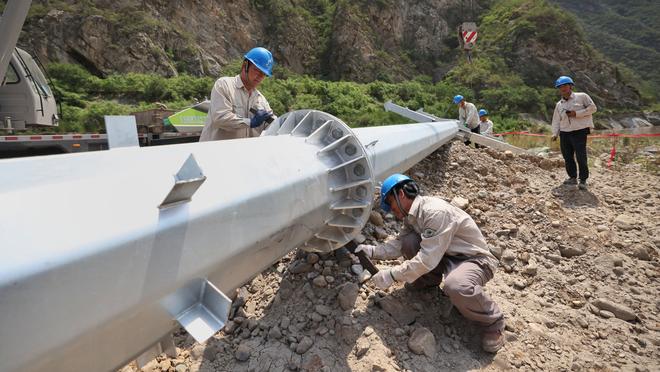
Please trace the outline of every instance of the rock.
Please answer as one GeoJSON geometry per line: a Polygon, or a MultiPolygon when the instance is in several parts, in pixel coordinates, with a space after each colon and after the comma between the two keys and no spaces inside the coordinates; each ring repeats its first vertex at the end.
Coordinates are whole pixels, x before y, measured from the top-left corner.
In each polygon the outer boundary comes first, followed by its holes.
{"type": "Polygon", "coordinates": [[[603,232],[609,230],[609,228],[605,225],[600,224],[602,225],[597,225],[596,228],[598,232],[603,232]]]}
{"type": "Polygon", "coordinates": [[[370,343],[368,339],[366,338],[359,338],[356,343],[355,348],[355,354],[357,358],[361,358],[363,356],[369,351],[370,347],[370,343]]]}
{"type": "Polygon", "coordinates": [[[359,264],[355,264],[351,266],[351,270],[354,274],[359,275],[364,271],[364,268],[359,264]]]}
{"type": "Polygon", "coordinates": [[[365,270],[360,274],[358,275],[358,279],[359,283],[363,283],[370,279],[371,277],[371,275],[369,271],[365,270]]]}
{"type": "Polygon", "coordinates": [[[535,276],[536,275],[538,270],[538,266],[534,264],[529,264],[529,265],[525,267],[523,272],[528,275],[533,276],[535,276]]]}
{"type": "Polygon", "coordinates": [[[359,288],[357,284],[352,282],[348,282],[341,287],[337,296],[337,299],[341,308],[345,311],[348,310],[353,309],[359,293],[359,288]]]}
{"type": "Polygon", "coordinates": [[[526,288],[527,284],[526,280],[522,279],[519,279],[514,281],[514,288],[521,290],[525,288],[526,288]]]}
{"type": "Polygon", "coordinates": [[[252,349],[245,343],[241,343],[238,347],[234,355],[235,357],[238,361],[247,361],[250,357],[252,349]]]}
{"type": "Polygon", "coordinates": [[[628,215],[622,214],[616,217],[614,221],[614,225],[618,228],[625,231],[631,230],[636,226],[637,222],[634,218],[628,215]]]}
{"type": "Polygon", "coordinates": [[[644,261],[650,261],[651,257],[647,248],[642,246],[638,246],[636,247],[635,247],[632,254],[634,257],[644,261]]]}
{"type": "Polygon", "coordinates": [[[517,257],[515,253],[513,251],[507,250],[506,250],[501,257],[502,261],[507,262],[511,262],[515,261],[516,257],[517,257]]]}
{"type": "Polygon", "coordinates": [[[600,316],[606,319],[614,318],[615,316],[612,312],[605,310],[600,310],[599,313],[600,316]]]}
{"type": "Polygon", "coordinates": [[[306,336],[305,336],[296,347],[295,351],[297,354],[301,354],[301,355],[308,351],[312,346],[313,345],[313,341],[310,337],[306,336]]]}
{"type": "Polygon", "coordinates": [[[382,216],[379,212],[375,211],[371,211],[369,218],[369,222],[370,222],[374,225],[379,227],[384,225],[384,220],[382,216]]]}
{"type": "Polygon", "coordinates": [[[305,261],[296,261],[289,267],[289,271],[293,274],[298,274],[305,273],[309,272],[313,270],[313,265],[305,261]]]}
{"type": "Polygon", "coordinates": [[[327,282],[324,276],[319,276],[315,278],[314,278],[313,282],[314,286],[319,287],[325,287],[327,286],[327,282]]]}
{"type": "Polygon", "coordinates": [[[518,231],[518,227],[514,224],[507,223],[509,224],[503,224],[503,228],[510,231],[510,233],[517,233],[518,231]]]}
{"type": "Polygon", "coordinates": [[[587,329],[589,326],[589,324],[587,320],[583,317],[579,317],[577,320],[577,322],[582,328],[587,329]]]}
{"type": "Polygon", "coordinates": [[[271,328],[268,334],[268,337],[271,339],[280,339],[282,336],[282,334],[279,328],[280,327],[275,326],[271,328]]]}
{"type": "Polygon", "coordinates": [[[177,372],[186,372],[188,371],[188,367],[183,363],[181,363],[176,365],[175,370],[177,372]]]}
{"type": "Polygon", "coordinates": [[[306,259],[307,263],[312,264],[312,265],[318,262],[320,259],[319,255],[315,253],[309,253],[306,259]]]}
{"type": "Polygon", "coordinates": [[[190,353],[192,359],[196,360],[200,359],[204,356],[204,352],[205,348],[203,345],[197,344],[192,348],[191,355],[190,353]]]}
{"type": "Polygon", "coordinates": [[[412,309],[407,306],[403,304],[395,298],[391,296],[387,296],[380,299],[377,303],[381,308],[392,316],[399,324],[403,326],[408,325],[414,322],[416,317],[412,309]]]}
{"type": "Polygon", "coordinates": [[[329,284],[334,283],[335,279],[334,277],[330,275],[326,275],[325,278],[326,282],[329,284]]]}
{"type": "Polygon", "coordinates": [[[315,307],[315,311],[321,315],[323,316],[327,316],[331,314],[332,312],[331,308],[327,306],[323,305],[316,305],[315,307]]]}
{"type": "Polygon", "coordinates": [[[490,251],[497,259],[501,259],[503,251],[501,247],[493,245],[490,245],[488,246],[490,251]]]}
{"type": "Polygon", "coordinates": [[[593,301],[592,304],[597,308],[601,310],[605,310],[610,312],[614,314],[618,318],[627,321],[632,321],[637,319],[637,316],[633,310],[623,305],[617,304],[609,300],[602,298],[600,298],[593,301]]]}
{"type": "Polygon", "coordinates": [[[582,255],[586,253],[586,249],[582,246],[572,247],[574,246],[567,246],[559,245],[559,248],[561,256],[564,257],[569,258],[582,255]]]}
{"type": "Polygon", "coordinates": [[[239,325],[234,321],[230,321],[226,323],[223,329],[223,330],[225,333],[226,334],[232,334],[237,327],[239,325]]]}
{"type": "Polygon", "coordinates": [[[383,240],[389,237],[389,234],[381,227],[376,227],[374,230],[375,237],[379,240],[383,240]]]}
{"type": "Polygon", "coordinates": [[[469,200],[458,196],[457,196],[453,198],[450,203],[455,206],[461,209],[465,210],[469,205],[469,200]]]}
{"type": "Polygon", "coordinates": [[[291,322],[290,318],[286,316],[283,316],[280,322],[280,327],[285,330],[288,329],[291,322]]]}
{"type": "Polygon", "coordinates": [[[552,222],[551,220],[551,226],[554,228],[559,228],[561,226],[561,222],[557,220],[553,220],[552,222]]]}
{"type": "Polygon", "coordinates": [[[613,273],[618,276],[622,276],[625,272],[625,270],[621,267],[614,267],[613,269],[613,273]]]}
{"type": "Polygon", "coordinates": [[[426,328],[422,327],[416,329],[412,334],[408,341],[408,346],[414,353],[419,355],[423,354],[431,358],[435,357],[436,349],[436,341],[433,333],[426,328]]]}

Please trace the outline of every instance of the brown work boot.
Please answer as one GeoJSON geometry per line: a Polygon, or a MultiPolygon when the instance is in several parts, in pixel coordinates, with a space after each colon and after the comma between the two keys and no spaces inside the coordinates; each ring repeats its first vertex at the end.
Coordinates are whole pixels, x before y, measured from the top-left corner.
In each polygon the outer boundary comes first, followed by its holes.
{"type": "Polygon", "coordinates": [[[482,340],[482,347],[484,351],[491,353],[495,353],[502,348],[505,342],[505,337],[502,330],[495,331],[490,331],[484,332],[482,340]]]}

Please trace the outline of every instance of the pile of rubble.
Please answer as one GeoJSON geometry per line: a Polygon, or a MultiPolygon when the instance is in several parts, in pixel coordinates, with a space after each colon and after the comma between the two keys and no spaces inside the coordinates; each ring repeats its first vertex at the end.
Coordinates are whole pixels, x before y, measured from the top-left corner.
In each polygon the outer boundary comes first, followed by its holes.
{"type": "MultiPolygon", "coordinates": [[[[660,178],[631,164],[614,171],[594,167],[588,192],[560,185],[564,178],[563,162],[557,158],[545,158],[474,149],[458,144],[438,150],[407,173],[421,184],[424,194],[440,196],[467,211],[480,226],[493,253],[500,259],[500,269],[485,288],[507,316],[506,345],[496,356],[481,351],[479,330],[455,312],[440,288],[422,292],[410,292],[400,282],[385,291],[376,289],[355,257],[342,250],[326,254],[292,252],[239,290],[227,327],[201,346],[183,331],[176,333],[178,358],[162,355],[142,369],[146,371],[385,371],[504,370],[516,368],[528,370],[607,370],[660,371],[660,219],[657,212],[660,199],[660,178]]],[[[396,235],[399,225],[392,215],[374,211],[358,242],[377,244],[396,235]]],[[[378,262],[381,267],[398,264],[398,260],[378,262]]],[[[133,363],[121,370],[125,372],[137,370],[133,363]]]]}

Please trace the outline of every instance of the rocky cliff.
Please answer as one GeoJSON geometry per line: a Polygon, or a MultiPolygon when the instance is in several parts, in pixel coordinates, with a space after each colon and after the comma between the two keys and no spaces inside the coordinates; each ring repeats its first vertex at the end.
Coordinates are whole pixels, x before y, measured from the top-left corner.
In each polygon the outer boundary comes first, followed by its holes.
{"type": "Polygon", "coordinates": [[[532,3],[548,7],[546,2],[496,0],[423,0],[412,2],[401,0],[237,0],[227,1],[97,0],[80,1],[62,0],[53,1],[37,0],[33,5],[19,44],[34,50],[43,61],[79,63],[98,76],[115,73],[144,72],[170,76],[185,73],[197,76],[221,74],[224,66],[240,58],[245,51],[256,45],[263,45],[273,50],[277,62],[292,72],[336,80],[368,81],[379,80],[398,82],[421,74],[433,76],[435,81],[442,80],[463,58],[458,45],[456,28],[463,20],[474,19],[480,23],[480,40],[478,45],[484,58],[504,58],[511,73],[519,75],[527,85],[540,89],[549,85],[558,73],[572,74],[581,81],[581,89],[593,94],[600,103],[622,108],[638,108],[641,104],[640,95],[611,63],[588,45],[578,24],[549,12],[532,16],[527,14],[532,3]],[[559,30],[561,38],[552,35],[548,30],[559,30]],[[501,18],[505,8],[509,20],[501,18]],[[526,32],[525,27],[534,28],[534,32],[526,32]]]}

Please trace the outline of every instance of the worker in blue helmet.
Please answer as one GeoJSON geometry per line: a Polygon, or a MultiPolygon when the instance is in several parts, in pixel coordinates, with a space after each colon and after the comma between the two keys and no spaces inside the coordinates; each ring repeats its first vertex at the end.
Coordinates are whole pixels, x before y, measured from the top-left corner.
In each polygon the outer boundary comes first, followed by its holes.
{"type": "Polygon", "coordinates": [[[493,123],[489,118],[488,111],[485,109],[480,109],[478,112],[480,123],[480,134],[488,136],[493,136],[493,123]]]}
{"type": "MultiPolygon", "coordinates": [[[[467,127],[471,132],[479,134],[480,132],[480,125],[477,108],[474,104],[466,101],[462,95],[456,95],[453,99],[454,104],[458,105],[459,119],[459,124],[467,127]]],[[[466,139],[465,144],[468,145],[472,142],[466,139]]],[[[481,147],[477,144],[475,144],[476,149],[477,148],[481,147]]]]}
{"type": "Polygon", "coordinates": [[[257,47],[252,49],[245,54],[239,75],[232,77],[221,77],[216,81],[212,90],[209,110],[205,125],[200,136],[200,141],[206,141],[254,137],[258,136],[275,118],[267,100],[257,89],[265,77],[271,77],[274,63],[272,53],[263,47],[257,47]]]}
{"type": "Polygon", "coordinates": [[[377,259],[393,259],[404,256],[405,262],[388,269],[382,269],[371,278],[379,289],[386,289],[396,282],[406,282],[405,287],[410,290],[425,290],[436,287],[444,280],[443,291],[462,315],[475,322],[483,328],[482,346],[485,351],[495,352],[503,346],[504,316],[496,303],[484,292],[483,287],[492,278],[498,264],[497,260],[490,251],[482,234],[475,222],[466,212],[438,197],[420,195],[420,188],[414,180],[404,174],[393,174],[384,180],[380,193],[381,208],[385,211],[393,213],[396,218],[403,221],[403,227],[397,237],[377,246],[364,244],[358,245],[356,252],[364,251],[367,256],[377,259]]]}
{"type": "Polygon", "coordinates": [[[554,86],[558,89],[561,98],[557,103],[553,114],[552,125],[552,140],[560,139],[560,147],[565,163],[565,167],[568,177],[562,184],[571,187],[577,185],[579,189],[586,190],[589,173],[587,155],[587,137],[594,125],[592,115],[597,111],[597,107],[588,94],[579,92],[573,92],[574,82],[570,76],[561,76],[556,79],[554,86]]]}

